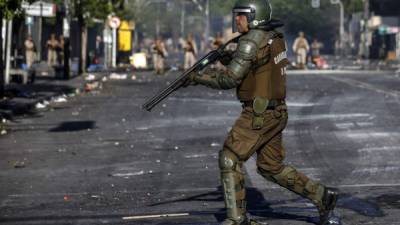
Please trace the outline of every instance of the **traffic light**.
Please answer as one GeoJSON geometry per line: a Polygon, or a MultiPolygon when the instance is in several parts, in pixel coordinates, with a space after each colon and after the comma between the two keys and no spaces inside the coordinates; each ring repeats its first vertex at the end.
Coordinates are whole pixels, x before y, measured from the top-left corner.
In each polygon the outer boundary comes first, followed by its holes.
{"type": "Polygon", "coordinates": [[[320,0],[312,0],[311,2],[311,6],[314,8],[320,8],[320,0]]]}

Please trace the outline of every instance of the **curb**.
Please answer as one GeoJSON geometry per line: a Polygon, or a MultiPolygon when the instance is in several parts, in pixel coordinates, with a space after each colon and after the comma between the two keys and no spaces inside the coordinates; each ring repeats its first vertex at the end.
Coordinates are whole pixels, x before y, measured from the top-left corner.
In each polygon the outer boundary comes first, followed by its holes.
{"type": "Polygon", "coordinates": [[[7,125],[8,121],[12,121],[14,117],[22,116],[46,111],[50,108],[52,104],[66,102],[66,100],[80,95],[83,93],[88,93],[94,91],[101,90],[103,86],[103,82],[106,81],[107,74],[103,74],[93,80],[87,80],[83,79],[83,83],[77,86],[81,87],[71,87],[71,90],[67,91],[63,91],[57,92],[48,96],[41,97],[36,99],[31,102],[24,104],[20,104],[10,105],[10,109],[5,109],[0,111],[0,136],[7,135],[7,125]]]}

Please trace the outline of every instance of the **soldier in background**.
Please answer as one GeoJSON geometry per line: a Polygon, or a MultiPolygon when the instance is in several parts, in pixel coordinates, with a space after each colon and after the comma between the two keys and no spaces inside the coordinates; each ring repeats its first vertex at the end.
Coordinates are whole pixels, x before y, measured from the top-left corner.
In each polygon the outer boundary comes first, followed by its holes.
{"type": "Polygon", "coordinates": [[[320,50],[323,46],[323,44],[316,39],[314,39],[311,45],[311,51],[312,63],[318,67],[319,67],[320,63],[321,56],[320,55],[320,50]]]}
{"type": "Polygon", "coordinates": [[[26,63],[28,70],[31,67],[34,61],[35,57],[35,46],[31,35],[28,35],[28,36],[24,43],[25,49],[26,63]]]}
{"type": "Polygon", "coordinates": [[[165,60],[165,59],[168,55],[168,53],[166,50],[165,45],[161,38],[156,38],[155,42],[154,43],[151,48],[153,56],[154,69],[155,69],[156,74],[164,74],[165,60]]]}
{"type": "Polygon", "coordinates": [[[193,66],[196,62],[197,48],[196,44],[191,33],[189,33],[186,40],[185,40],[183,45],[184,53],[184,70],[186,70],[193,66]]]}
{"type": "Polygon", "coordinates": [[[295,39],[295,41],[293,45],[293,50],[296,56],[296,60],[297,66],[299,69],[304,69],[306,64],[307,56],[308,53],[310,48],[308,42],[305,37],[304,32],[299,32],[299,36],[295,39]]]}
{"type": "Polygon", "coordinates": [[[213,49],[218,49],[223,43],[223,39],[221,33],[218,32],[213,43],[213,49]]]}
{"type": "MultiPolygon", "coordinates": [[[[223,39],[221,33],[218,32],[213,42],[212,41],[212,46],[213,50],[215,50],[219,48],[219,47],[223,45],[223,39]]],[[[219,62],[217,62],[214,66],[213,64],[213,68],[224,69],[224,66],[219,62]]]]}
{"type": "Polygon", "coordinates": [[[47,58],[49,67],[50,66],[55,66],[57,63],[57,48],[59,47],[59,43],[56,38],[56,35],[53,33],[52,33],[50,38],[51,39],[47,41],[47,45],[48,53],[47,58]]]}
{"type": "Polygon", "coordinates": [[[59,58],[58,59],[60,65],[64,65],[64,52],[65,40],[63,35],[60,35],[59,38],[58,48],[57,49],[59,58]]]}

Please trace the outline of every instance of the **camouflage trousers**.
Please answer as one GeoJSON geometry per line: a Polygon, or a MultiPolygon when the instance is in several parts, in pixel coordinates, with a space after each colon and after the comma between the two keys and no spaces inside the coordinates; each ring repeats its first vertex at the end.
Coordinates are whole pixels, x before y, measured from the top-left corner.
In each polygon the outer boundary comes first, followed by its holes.
{"type": "Polygon", "coordinates": [[[287,109],[286,105],[282,105],[273,110],[266,110],[262,115],[262,122],[263,126],[254,128],[254,115],[251,107],[246,107],[237,120],[225,141],[223,150],[220,153],[220,160],[221,177],[224,193],[225,203],[227,210],[227,217],[234,221],[238,221],[242,220],[246,213],[246,207],[244,183],[244,178],[241,169],[243,163],[250,158],[253,154],[257,154],[257,172],[265,178],[304,197],[309,199],[317,206],[321,205],[324,186],[312,180],[294,168],[284,164],[285,154],[285,150],[282,143],[282,131],[286,126],[288,118],[287,109]]]}

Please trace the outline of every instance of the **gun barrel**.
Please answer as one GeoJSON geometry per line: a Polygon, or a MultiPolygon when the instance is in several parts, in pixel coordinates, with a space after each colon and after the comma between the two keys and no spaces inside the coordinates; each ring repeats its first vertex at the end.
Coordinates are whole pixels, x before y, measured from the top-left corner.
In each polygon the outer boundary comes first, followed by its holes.
{"type": "Polygon", "coordinates": [[[151,111],[157,104],[166,98],[172,93],[178,89],[185,83],[189,76],[193,71],[200,71],[210,64],[216,61],[220,57],[223,52],[224,48],[230,43],[235,42],[239,39],[240,36],[237,37],[233,39],[232,39],[226,43],[216,50],[214,50],[210,52],[195,63],[192,67],[187,70],[167,87],[161,91],[156,95],[142,105],[142,108],[148,110],[146,111],[151,111]]]}

